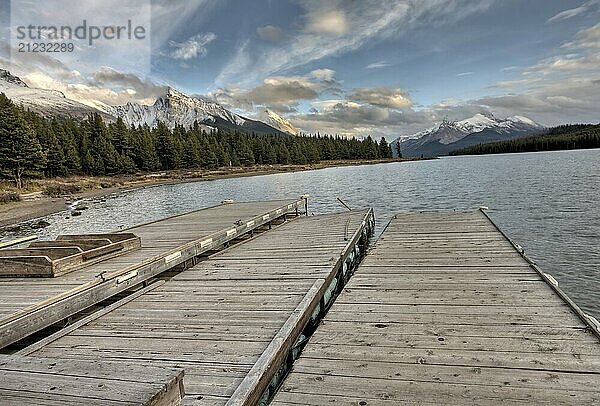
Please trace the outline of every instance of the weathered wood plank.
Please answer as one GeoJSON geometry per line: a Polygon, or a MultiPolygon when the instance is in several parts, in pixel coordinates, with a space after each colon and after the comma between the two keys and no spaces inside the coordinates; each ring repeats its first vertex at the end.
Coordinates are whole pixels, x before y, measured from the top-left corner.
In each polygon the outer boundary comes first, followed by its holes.
{"type": "Polygon", "coordinates": [[[179,273],[159,287],[99,317],[34,351],[30,356],[61,357],[71,359],[104,359],[113,362],[145,363],[150,362],[154,365],[178,365],[186,370],[186,404],[223,404],[237,391],[236,399],[249,399],[240,402],[250,404],[259,398],[303,331],[344,262],[348,259],[370,216],[370,210],[304,218],[279,226],[268,232],[214,255],[194,267],[179,273]],[[345,224],[349,221],[349,242],[346,238],[345,224]],[[301,247],[301,254],[294,257],[294,247],[301,247]],[[316,235],[311,230],[322,230],[316,235]]]}
{"type": "Polygon", "coordinates": [[[10,357],[2,356],[0,362],[0,399],[3,404],[31,403],[32,399],[37,399],[39,404],[63,403],[82,405],[107,403],[150,405],[169,405],[183,398],[183,370],[121,363],[117,364],[96,360],[73,360],[38,358],[10,357]]]}
{"type": "Polygon", "coordinates": [[[141,238],[141,248],[59,277],[54,284],[43,284],[31,279],[0,279],[0,291],[16,285],[21,287],[20,292],[29,295],[28,303],[15,301],[13,310],[8,304],[0,308],[0,348],[10,344],[138,284],[212,248],[295,210],[304,201],[299,200],[239,203],[212,207],[137,226],[127,230],[141,238]],[[267,213],[270,218],[263,218],[267,213]]]}
{"type": "Polygon", "coordinates": [[[482,212],[463,213],[427,213],[398,215],[388,226],[380,239],[364,260],[313,336],[273,401],[273,405],[321,405],[333,403],[344,405],[426,404],[496,404],[505,403],[564,404],[600,402],[600,342],[593,327],[587,323],[578,311],[520,252],[482,212]]]}

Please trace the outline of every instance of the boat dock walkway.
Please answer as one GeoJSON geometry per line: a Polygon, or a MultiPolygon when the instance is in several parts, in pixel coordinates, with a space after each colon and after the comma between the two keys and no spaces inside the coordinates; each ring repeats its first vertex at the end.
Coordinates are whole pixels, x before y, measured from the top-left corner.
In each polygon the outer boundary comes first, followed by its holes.
{"type": "MultiPolygon", "coordinates": [[[[260,227],[304,210],[306,199],[223,204],[167,218],[120,231],[133,234],[140,239],[141,247],[87,266],[80,267],[56,277],[0,277],[0,348],[3,348],[53,324],[62,321],[79,312],[200,255],[220,248],[229,242],[260,227]]],[[[27,252],[37,252],[38,258],[74,248],[41,248],[32,246],[27,252]]],[[[75,240],[88,239],[94,235],[84,236],[67,236],[70,245],[81,245],[75,240]]],[[[22,258],[14,258],[14,263],[22,263],[22,258]]],[[[65,241],[45,242],[58,245],[65,241]]],[[[25,269],[37,266],[29,264],[25,269]]]]}
{"type": "Polygon", "coordinates": [[[395,216],[312,336],[276,395],[272,405],[338,405],[427,404],[600,404],[600,344],[597,326],[558,287],[553,278],[540,271],[493,223],[482,210],[466,212],[402,214],[395,216]]]}
{"type": "MultiPolygon", "coordinates": [[[[136,293],[20,351],[20,356],[96,362],[100,360],[112,363],[184,370],[185,404],[212,405],[253,405],[270,397],[322,316],[359,262],[374,226],[372,210],[363,210],[333,214],[298,218],[275,227],[267,232],[210,256],[205,260],[165,281],[153,283],[136,293]]],[[[131,372],[130,380],[143,379],[131,372]]],[[[0,378],[0,396],[2,396],[2,378],[0,378]]]]}
{"type": "Polygon", "coordinates": [[[50,359],[43,358],[11,356],[0,356],[0,404],[20,406],[52,406],[75,405],[98,406],[172,406],[180,403],[185,393],[183,383],[184,371],[180,368],[163,368],[146,365],[119,363],[103,360],[50,359]]]}

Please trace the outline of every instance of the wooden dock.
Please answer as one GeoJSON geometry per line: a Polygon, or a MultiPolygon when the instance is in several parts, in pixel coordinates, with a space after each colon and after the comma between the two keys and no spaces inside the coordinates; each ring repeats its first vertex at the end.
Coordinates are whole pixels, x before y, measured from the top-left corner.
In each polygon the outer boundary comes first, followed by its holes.
{"type": "MultiPolygon", "coordinates": [[[[185,404],[212,405],[254,405],[269,398],[320,319],[359,262],[374,224],[372,210],[366,210],[311,217],[302,217],[278,226],[263,234],[214,255],[168,280],[149,285],[133,297],[129,297],[23,350],[18,354],[30,357],[47,357],[55,359],[147,365],[163,368],[180,368],[184,370],[185,404]]],[[[138,379],[132,372],[131,379],[138,379]]]]}
{"type": "Polygon", "coordinates": [[[395,216],[311,338],[275,397],[273,405],[306,405],[457,404],[600,404],[600,344],[597,326],[559,289],[551,277],[543,273],[523,255],[481,211],[466,212],[405,214],[395,216]]]}
{"type": "Polygon", "coordinates": [[[304,209],[305,199],[225,204],[180,215],[123,230],[141,237],[141,248],[95,264],[75,270],[55,278],[0,278],[0,349],[51,325],[66,319],[82,310],[135,286],[163,272],[205,253],[218,249],[228,242],[285,216],[304,209]]]}
{"type": "Polygon", "coordinates": [[[48,406],[71,405],[108,406],[142,405],[147,406],[172,406],[180,403],[184,395],[183,379],[184,373],[182,369],[153,367],[146,365],[115,363],[108,361],[99,361],[64,359],[53,359],[29,357],[0,356],[0,403],[4,406],[34,406],[43,405],[48,406]]]}

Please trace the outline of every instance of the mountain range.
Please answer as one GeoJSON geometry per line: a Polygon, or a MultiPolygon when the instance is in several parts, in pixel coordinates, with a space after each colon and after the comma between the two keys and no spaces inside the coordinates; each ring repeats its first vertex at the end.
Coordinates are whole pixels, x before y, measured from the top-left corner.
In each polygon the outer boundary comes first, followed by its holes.
{"type": "Polygon", "coordinates": [[[199,97],[187,95],[172,88],[168,88],[164,95],[158,97],[153,105],[145,105],[131,102],[121,106],[108,106],[102,110],[67,98],[64,94],[58,91],[30,87],[18,77],[13,75],[7,70],[0,69],[0,91],[15,103],[50,118],[62,118],[69,117],[77,119],[82,119],[93,113],[99,113],[108,123],[120,118],[129,126],[147,125],[154,128],[160,121],[172,130],[177,124],[189,129],[197,121],[200,126],[207,130],[222,128],[234,129],[246,132],[278,134],[283,135],[298,135],[299,131],[287,120],[271,111],[267,110],[264,115],[266,122],[251,119],[238,115],[216,102],[199,97]]]}
{"type": "MultiPolygon", "coordinates": [[[[445,120],[441,123],[433,127],[407,137],[402,137],[395,140],[391,144],[395,145],[400,142],[402,154],[406,157],[421,156],[430,157],[446,155],[455,150],[466,147],[490,142],[506,140],[539,132],[545,129],[545,127],[524,116],[514,116],[499,120],[490,113],[479,113],[467,119],[459,121],[451,121],[445,120]]],[[[394,152],[398,150],[394,147],[394,152]]]]}
{"type": "MultiPolygon", "coordinates": [[[[147,125],[154,128],[160,121],[171,129],[178,125],[188,128],[197,123],[206,130],[222,128],[238,130],[245,132],[264,133],[299,136],[301,132],[287,120],[273,111],[265,110],[259,114],[259,119],[250,119],[233,112],[217,102],[198,96],[189,96],[171,87],[151,105],[129,103],[119,106],[107,106],[101,109],[72,100],[59,91],[30,87],[18,77],[6,70],[0,69],[0,91],[17,104],[50,118],[62,118],[67,117],[82,119],[93,113],[99,113],[108,123],[120,118],[129,126],[147,125]]],[[[446,155],[454,150],[483,143],[505,140],[538,132],[546,128],[525,116],[513,116],[501,120],[488,113],[481,113],[467,119],[453,122],[445,120],[440,124],[421,132],[394,140],[391,145],[401,142],[401,149],[404,156],[435,156],[446,155]]]]}

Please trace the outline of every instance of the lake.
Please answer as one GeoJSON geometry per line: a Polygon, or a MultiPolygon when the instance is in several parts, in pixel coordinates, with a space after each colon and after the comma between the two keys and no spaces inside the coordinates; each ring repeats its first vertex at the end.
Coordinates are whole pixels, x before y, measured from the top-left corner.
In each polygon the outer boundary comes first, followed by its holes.
{"type": "Polygon", "coordinates": [[[39,231],[41,238],[49,238],[61,233],[108,231],[219,203],[226,198],[241,201],[297,197],[306,192],[311,195],[309,211],[316,214],[344,210],[335,197],[340,197],[352,208],[374,207],[378,234],[394,213],[406,211],[465,209],[486,206],[495,222],[536,261],[544,271],[552,274],[559,282],[561,287],[587,312],[600,319],[600,209],[598,205],[600,192],[600,150],[584,150],[500,155],[451,157],[435,160],[333,168],[311,171],[160,186],[135,190],[88,202],[89,208],[79,217],[67,217],[63,212],[48,217],[51,226],[39,231]]]}

